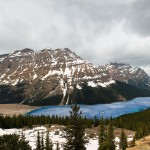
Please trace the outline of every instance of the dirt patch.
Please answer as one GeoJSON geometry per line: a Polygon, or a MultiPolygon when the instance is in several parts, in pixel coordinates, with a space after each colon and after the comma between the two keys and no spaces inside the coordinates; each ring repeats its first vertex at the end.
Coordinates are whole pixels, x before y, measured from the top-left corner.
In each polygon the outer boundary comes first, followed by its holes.
{"type": "Polygon", "coordinates": [[[39,107],[34,106],[31,106],[19,104],[0,104],[0,114],[5,115],[13,116],[14,115],[24,114],[33,110],[39,107]]]}

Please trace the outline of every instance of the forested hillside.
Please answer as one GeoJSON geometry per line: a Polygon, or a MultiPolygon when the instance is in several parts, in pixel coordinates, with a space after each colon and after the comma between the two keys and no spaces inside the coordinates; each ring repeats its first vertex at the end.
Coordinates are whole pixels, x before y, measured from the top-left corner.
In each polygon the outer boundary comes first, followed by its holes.
{"type": "Polygon", "coordinates": [[[136,138],[140,138],[142,137],[150,134],[150,109],[148,109],[140,112],[129,114],[124,115],[119,117],[115,119],[114,120],[114,124],[116,127],[123,128],[131,130],[136,131],[136,138]]]}

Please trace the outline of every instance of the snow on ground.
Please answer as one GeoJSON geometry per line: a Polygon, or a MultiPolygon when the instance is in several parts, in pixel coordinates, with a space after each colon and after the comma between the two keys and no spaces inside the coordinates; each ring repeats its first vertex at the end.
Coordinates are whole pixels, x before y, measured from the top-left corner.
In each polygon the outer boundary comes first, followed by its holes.
{"type": "MultiPolygon", "coordinates": [[[[36,127],[32,129],[2,129],[0,127],[0,136],[4,135],[5,134],[16,134],[21,136],[23,132],[23,134],[24,134],[27,141],[29,141],[29,145],[33,148],[31,149],[34,150],[36,147],[36,142],[38,130],[41,136],[43,133],[43,138],[46,139],[47,129],[47,128],[43,126],[38,126],[40,127],[36,127]]],[[[49,132],[49,136],[52,141],[54,145],[54,150],[56,147],[56,143],[58,142],[60,146],[60,149],[63,150],[63,148],[62,147],[66,140],[65,139],[63,136],[63,132],[59,129],[57,129],[56,130],[55,125],[51,126],[51,131],[49,132]]],[[[88,143],[85,145],[87,150],[97,150],[98,148],[98,137],[94,138],[92,138],[88,139],[88,143]]],[[[116,146],[116,150],[119,150],[119,141],[120,141],[119,137],[115,137],[116,146]]],[[[130,141],[133,139],[131,138],[126,139],[129,141],[130,141]]]]}
{"type": "MultiPolygon", "coordinates": [[[[22,130],[24,129],[0,129],[0,136],[4,135],[5,134],[16,134],[21,136],[22,133],[22,131],[25,136],[26,140],[29,141],[29,145],[31,146],[33,150],[36,148],[36,144],[37,134],[39,130],[40,136],[43,133],[44,140],[46,138],[47,130],[47,128],[43,126],[39,127],[36,127],[32,129],[22,130]]],[[[64,139],[63,135],[62,131],[61,131],[57,129],[56,130],[54,129],[53,131],[49,132],[49,136],[52,141],[54,145],[54,150],[56,147],[56,143],[59,142],[61,150],[63,150],[62,147],[62,146],[65,142],[65,137],[64,139]]],[[[91,148],[95,148],[93,150],[97,149],[98,147],[98,140],[96,139],[90,139],[88,144],[87,142],[86,146],[87,150],[91,150],[91,148]]]]}
{"type": "Polygon", "coordinates": [[[89,141],[86,145],[86,149],[89,150],[97,150],[98,148],[98,139],[96,138],[92,138],[94,139],[89,139],[89,141]]]}

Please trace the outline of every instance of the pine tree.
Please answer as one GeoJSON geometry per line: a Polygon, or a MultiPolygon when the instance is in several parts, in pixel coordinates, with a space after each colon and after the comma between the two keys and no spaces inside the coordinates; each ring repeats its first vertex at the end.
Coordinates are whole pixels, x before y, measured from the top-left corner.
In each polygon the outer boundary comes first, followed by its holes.
{"type": "Polygon", "coordinates": [[[103,115],[101,119],[100,118],[99,127],[99,148],[97,149],[101,150],[105,149],[105,146],[104,145],[106,144],[105,139],[106,141],[106,136],[105,129],[103,115]]]}
{"type": "Polygon", "coordinates": [[[102,142],[98,150],[110,150],[109,143],[108,139],[105,139],[103,142],[103,144],[102,142]]]}
{"type": "Polygon", "coordinates": [[[76,105],[72,105],[74,106],[71,106],[70,116],[69,118],[70,122],[70,126],[69,124],[66,129],[66,133],[65,137],[67,142],[66,143],[64,146],[64,150],[83,150],[87,149],[85,147],[85,143],[87,143],[87,141],[85,137],[84,130],[84,126],[82,124],[81,112],[79,112],[80,108],[80,107],[76,105]]]}
{"type": "Polygon", "coordinates": [[[104,121],[103,116],[100,120],[99,131],[99,146],[98,150],[115,150],[115,146],[114,133],[112,121],[112,118],[110,118],[108,127],[107,132],[106,132],[104,124],[104,121]]]}
{"type": "Polygon", "coordinates": [[[31,150],[31,148],[28,141],[25,140],[25,135],[24,137],[23,130],[22,132],[19,143],[20,143],[20,150],[31,150]]]}
{"type": "Polygon", "coordinates": [[[108,140],[109,150],[115,150],[115,140],[113,139],[115,139],[114,135],[114,131],[113,127],[112,118],[110,118],[108,129],[108,135],[107,136],[108,140]]]}
{"type": "Polygon", "coordinates": [[[31,150],[31,148],[28,143],[28,142],[23,139],[19,139],[19,136],[14,134],[10,135],[4,135],[1,137],[0,138],[0,150],[31,150]]]}
{"type": "Polygon", "coordinates": [[[127,138],[125,133],[123,129],[122,130],[120,137],[120,141],[119,145],[121,150],[126,150],[127,146],[127,138]]]}
{"type": "Polygon", "coordinates": [[[136,131],[135,134],[135,139],[138,139],[138,131],[136,131]]]}
{"type": "Polygon", "coordinates": [[[97,127],[99,125],[99,121],[95,115],[94,120],[94,127],[97,127]]]}
{"type": "Polygon", "coordinates": [[[50,150],[54,149],[53,148],[53,144],[50,138],[50,150]]]}
{"type": "Polygon", "coordinates": [[[130,147],[134,147],[136,145],[135,142],[135,137],[134,135],[133,139],[130,144],[130,147]]]}
{"type": "Polygon", "coordinates": [[[37,136],[37,141],[36,146],[37,144],[36,150],[42,150],[41,147],[41,143],[39,130],[37,136]]]}
{"type": "Polygon", "coordinates": [[[53,149],[53,145],[51,140],[49,138],[49,132],[47,132],[45,146],[45,150],[52,150],[53,149]]]}
{"type": "Polygon", "coordinates": [[[41,149],[44,150],[44,141],[43,136],[43,132],[42,132],[41,145],[41,149]]]}
{"type": "Polygon", "coordinates": [[[56,146],[56,150],[60,150],[59,144],[57,140],[56,146]]]}

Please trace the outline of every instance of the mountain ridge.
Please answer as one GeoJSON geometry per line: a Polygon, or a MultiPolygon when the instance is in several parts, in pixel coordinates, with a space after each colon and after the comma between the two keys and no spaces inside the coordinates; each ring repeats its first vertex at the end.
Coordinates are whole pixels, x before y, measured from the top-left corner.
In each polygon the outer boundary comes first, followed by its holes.
{"type": "MultiPolygon", "coordinates": [[[[73,103],[78,100],[73,100],[77,92],[80,96],[79,97],[85,96],[82,91],[83,87],[83,84],[87,83],[87,86],[94,88],[102,87],[103,88],[107,88],[113,84],[116,84],[116,81],[123,82],[137,87],[149,88],[150,78],[145,71],[139,68],[132,68],[130,65],[126,64],[112,63],[98,67],[94,65],[90,62],[84,59],[77,55],[68,48],[60,49],[55,49],[47,48],[37,52],[28,48],[21,50],[17,50],[12,53],[8,54],[0,55],[0,89],[2,92],[5,88],[8,89],[0,94],[5,95],[4,93],[9,91],[10,88],[12,92],[15,89],[20,91],[22,95],[19,101],[16,102],[23,103],[28,103],[30,104],[40,98],[43,99],[51,99],[51,101],[59,101],[56,103],[61,105],[73,103]]],[[[1,98],[0,103],[5,102],[11,102],[10,98],[6,96],[8,98],[1,98]]],[[[121,95],[120,96],[116,95],[116,97],[123,97],[118,100],[125,100],[126,98],[121,95]]],[[[96,100],[98,104],[101,102],[96,100]]],[[[113,92],[106,92],[114,94],[113,92]]],[[[115,102],[117,99],[115,97],[115,102]]]]}

